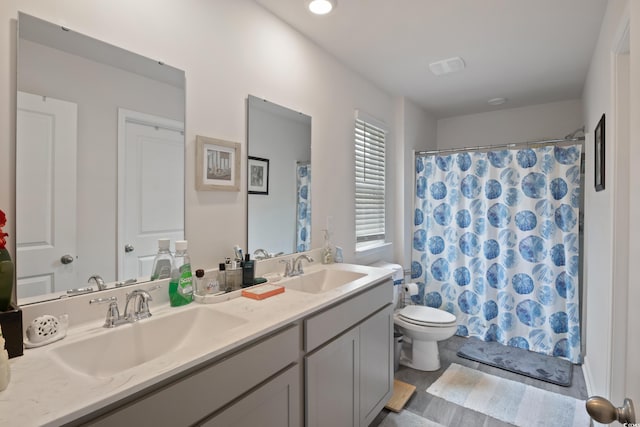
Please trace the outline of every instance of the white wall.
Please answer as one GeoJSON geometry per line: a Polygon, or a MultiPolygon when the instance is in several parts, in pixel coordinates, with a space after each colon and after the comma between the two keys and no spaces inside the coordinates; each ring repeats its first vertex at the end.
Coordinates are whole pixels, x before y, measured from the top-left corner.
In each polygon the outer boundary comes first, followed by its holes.
{"type": "Polygon", "coordinates": [[[586,143],[586,168],[587,184],[585,190],[585,262],[584,272],[587,290],[586,309],[587,353],[585,359],[585,368],[591,394],[610,396],[611,345],[612,323],[612,295],[614,287],[612,279],[613,225],[614,215],[613,206],[614,184],[613,180],[614,138],[612,122],[613,115],[612,96],[612,56],[628,4],[628,0],[609,0],[597,46],[592,58],[583,94],[584,116],[589,142],[593,142],[593,131],[602,114],[606,114],[607,119],[606,134],[606,160],[605,191],[595,192],[592,178],[594,174],[594,157],[593,143],[586,143]]]}
{"type": "Polygon", "coordinates": [[[496,145],[554,138],[561,138],[582,126],[584,122],[582,115],[582,104],[580,100],[565,101],[496,111],[441,119],[437,122],[437,148],[442,149],[496,145]]]}
{"type": "MultiPolygon", "coordinates": [[[[231,256],[233,244],[246,241],[246,163],[241,167],[242,184],[240,192],[196,192],[195,187],[195,135],[201,135],[239,142],[243,144],[242,155],[246,156],[246,99],[248,94],[257,94],[276,103],[312,115],[312,161],[314,172],[313,242],[322,242],[321,232],[327,216],[333,216],[334,242],[345,249],[345,261],[353,261],[355,256],[353,160],[353,134],[354,110],[359,109],[389,124],[391,129],[389,143],[394,144],[394,105],[391,97],[340,64],[317,46],[250,0],[182,1],[178,2],[143,0],[112,0],[106,3],[94,0],[3,0],[0,4],[0,17],[4,30],[0,32],[0,108],[0,206],[9,216],[7,231],[14,235],[15,79],[16,12],[21,11],[158,60],[186,71],[187,89],[186,100],[186,232],[193,264],[196,268],[216,266],[226,256],[231,256]]],[[[14,250],[15,241],[9,237],[10,250],[14,250]]],[[[390,225],[395,223],[394,212],[390,212],[390,225]]],[[[395,178],[389,177],[390,185],[395,185],[395,178]]]]}
{"type": "Polygon", "coordinates": [[[414,212],[415,161],[413,151],[431,150],[436,148],[437,122],[435,118],[404,97],[398,97],[396,101],[396,128],[398,132],[396,144],[396,175],[398,179],[395,193],[396,199],[396,239],[394,247],[394,260],[406,269],[410,267],[411,262],[414,212]]]}

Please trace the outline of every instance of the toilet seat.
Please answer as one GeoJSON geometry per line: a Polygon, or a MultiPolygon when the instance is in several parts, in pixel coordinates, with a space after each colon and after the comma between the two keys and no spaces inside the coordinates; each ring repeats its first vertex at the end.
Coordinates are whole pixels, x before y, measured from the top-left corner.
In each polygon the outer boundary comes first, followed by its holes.
{"type": "Polygon", "coordinates": [[[408,323],[419,326],[438,327],[449,327],[456,324],[457,320],[456,317],[452,314],[443,310],[425,306],[410,305],[405,307],[398,312],[397,315],[400,319],[408,323]]]}

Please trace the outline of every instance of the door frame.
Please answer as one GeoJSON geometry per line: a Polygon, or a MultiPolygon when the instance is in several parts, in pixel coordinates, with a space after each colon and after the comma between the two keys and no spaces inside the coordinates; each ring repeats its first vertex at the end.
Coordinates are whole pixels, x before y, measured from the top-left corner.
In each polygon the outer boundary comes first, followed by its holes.
{"type": "Polygon", "coordinates": [[[629,91],[631,79],[630,68],[630,16],[626,13],[614,40],[614,45],[611,53],[612,95],[612,145],[609,150],[613,155],[613,232],[611,316],[611,325],[609,387],[609,398],[615,405],[621,405],[626,394],[626,379],[627,364],[626,360],[629,308],[627,304],[630,285],[630,225],[630,183],[631,173],[630,150],[630,96],[629,91]]]}
{"type": "Polygon", "coordinates": [[[116,249],[117,271],[117,280],[124,280],[125,253],[122,249],[125,243],[125,233],[124,229],[126,210],[122,201],[125,191],[125,167],[127,139],[126,134],[126,127],[127,123],[133,123],[181,132],[184,136],[184,123],[179,121],[149,114],[126,109],[122,108],[118,108],[118,129],[117,178],[117,219],[116,224],[117,240],[116,249]]]}

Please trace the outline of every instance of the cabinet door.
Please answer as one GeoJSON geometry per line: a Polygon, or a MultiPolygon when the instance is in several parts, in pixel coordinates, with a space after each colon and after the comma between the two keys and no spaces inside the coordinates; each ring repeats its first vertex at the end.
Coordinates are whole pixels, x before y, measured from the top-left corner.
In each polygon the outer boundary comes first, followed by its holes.
{"type": "Polygon", "coordinates": [[[391,305],[377,313],[361,324],[359,328],[360,366],[359,386],[360,404],[360,426],[368,426],[382,409],[393,393],[393,328],[392,309],[391,305]]]}
{"type": "Polygon", "coordinates": [[[234,404],[200,425],[204,427],[227,427],[231,426],[238,427],[300,427],[302,423],[301,409],[302,396],[300,392],[300,365],[295,365],[273,379],[247,395],[234,404]]]}
{"type": "Polygon", "coordinates": [[[359,339],[358,328],[354,328],[305,358],[306,384],[306,427],[345,427],[358,425],[359,416],[358,411],[358,358],[359,350],[358,343],[359,339]]]}

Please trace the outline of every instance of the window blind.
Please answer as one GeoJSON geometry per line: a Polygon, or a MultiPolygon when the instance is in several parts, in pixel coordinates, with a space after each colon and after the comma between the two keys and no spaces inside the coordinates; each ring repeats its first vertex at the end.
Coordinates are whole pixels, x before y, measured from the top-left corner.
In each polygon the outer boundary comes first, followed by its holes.
{"type": "Polygon", "coordinates": [[[358,116],[355,122],[355,213],[356,243],[361,243],[385,240],[385,130],[358,116]]]}

